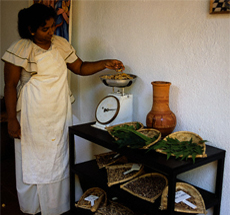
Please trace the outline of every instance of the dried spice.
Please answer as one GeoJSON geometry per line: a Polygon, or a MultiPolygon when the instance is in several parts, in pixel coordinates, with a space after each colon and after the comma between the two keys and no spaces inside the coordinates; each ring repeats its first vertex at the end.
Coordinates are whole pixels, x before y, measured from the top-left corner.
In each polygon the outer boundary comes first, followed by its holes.
{"type": "Polygon", "coordinates": [[[127,163],[127,158],[124,156],[122,156],[116,152],[111,151],[113,152],[104,153],[97,155],[95,155],[98,167],[101,169],[102,168],[110,165],[116,163],[116,164],[121,163],[127,163]]]}
{"type": "Polygon", "coordinates": [[[128,178],[135,173],[133,172],[131,172],[125,175],[123,173],[127,171],[128,170],[130,170],[130,167],[124,167],[122,168],[112,169],[108,169],[107,172],[108,178],[113,180],[114,181],[118,181],[128,178]]]}
{"type": "Polygon", "coordinates": [[[167,159],[169,159],[171,155],[173,155],[177,158],[181,157],[181,160],[187,160],[190,155],[192,156],[193,162],[194,163],[195,163],[195,159],[197,155],[201,155],[203,153],[204,149],[204,147],[200,145],[198,145],[208,141],[204,140],[202,140],[198,143],[194,143],[192,140],[192,138],[188,141],[180,141],[176,138],[173,138],[167,137],[166,140],[162,140],[158,142],[154,145],[150,147],[149,148],[147,152],[151,150],[155,150],[159,149],[167,154],[167,159]]]}
{"type": "Polygon", "coordinates": [[[125,185],[125,188],[129,189],[132,192],[136,194],[141,197],[151,198],[161,193],[166,185],[166,181],[161,177],[160,176],[156,176],[154,177],[143,177],[133,181],[125,185]]]}
{"type": "Polygon", "coordinates": [[[95,214],[96,215],[134,215],[135,213],[131,210],[123,205],[119,203],[113,202],[110,203],[110,204],[105,207],[100,207],[95,214]]]}
{"type": "MultiPolygon", "coordinates": [[[[175,206],[174,211],[179,212],[197,214],[207,214],[207,212],[205,208],[205,204],[203,199],[201,195],[197,189],[193,186],[189,184],[182,182],[177,182],[176,185],[176,192],[181,191],[185,192],[186,193],[191,197],[185,199],[187,200],[184,202],[173,203],[175,204],[175,206]],[[197,207],[195,208],[194,208],[186,204],[186,201],[189,202],[195,206],[197,207]]],[[[162,193],[161,198],[161,204],[159,208],[161,210],[165,210],[167,209],[168,201],[168,186],[166,186],[162,193]]],[[[183,198],[180,199],[183,200],[183,198]]]]}
{"type": "Polygon", "coordinates": [[[111,162],[114,160],[114,156],[118,153],[110,153],[112,154],[108,154],[101,156],[97,156],[97,159],[98,163],[102,164],[101,165],[110,163],[111,162]]]}
{"type": "Polygon", "coordinates": [[[111,133],[116,139],[117,140],[114,142],[118,144],[120,148],[128,146],[129,147],[134,149],[139,148],[141,148],[153,142],[158,138],[159,134],[158,134],[151,138],[135,130],[134,126],[124,125],[122,126],[116,126],[112,129],[111,133]]]}
{"type": "Polygon", "coordinates": [[[124,174],[124,173],[132,168],[134,164],[132,163],[128,163],[126,164],[122,164],[118,165],[108,166],[106,167],[108,180],[108,185],[109,187],[113,185],[127,181],[141,174],[143,171],[144,166],[142,165],[141,164],[139,170],[131,171],[130,173],[124,174]]]}
{"type": "Polygon", "coordinates": [[[107,204],[107,196],[106,192],[102,189],[98,187],[94,187],[89,189],[81,196],[81,197],[79,201],[75,204],[75,207],[83,208],[84,209],[88,209],[92,211],[93,212],[95,212],[99,206],[106,206],[107,204]],[[99,198],[94,201],[94,205],[92,207],[90,201],[85,200],[86,196],[87,197],[91,195],[98,197],[99,198]]]}
{"type": "MultiPolygon", "coordinates": [[[[182,201],[178,203],[175,203],[175,207],[181,207],[185,209],[189,209],[191,211],[192,210],[196,211],[196,209],[194,209],[188,205],[186,204],[182,201]]],[[[196,202],[194,197],[190,195],[190,193],[186,191],[181,189],[177,189],[176,191],[180,191],[181,190],[191,196],[190,198],[186,199],[186,200],[195,205],[196,205],[196,202]]]]}

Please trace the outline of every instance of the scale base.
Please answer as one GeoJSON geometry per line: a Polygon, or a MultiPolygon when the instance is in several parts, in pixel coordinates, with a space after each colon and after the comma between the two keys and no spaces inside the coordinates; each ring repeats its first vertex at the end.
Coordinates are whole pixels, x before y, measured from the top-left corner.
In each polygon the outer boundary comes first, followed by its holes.
{"type": "Polygon", "coordinates": [[[106,128],[107,126],[101,124],[97,122],[94,124],[90,126],[103,130],[107,131],[106,130],[106,128]]]}
{"type": "Polygon", "coordinates": [[[112,123],[104,125],[101,124],[97,122],[94,124],[90,126],[106,131],[107,131],[106,127],[112,126],[124,123],[132,122],[132,119],[131,121],[127,121],[121,122],[117,123],[119,122],[115,123],[112,123]]]}

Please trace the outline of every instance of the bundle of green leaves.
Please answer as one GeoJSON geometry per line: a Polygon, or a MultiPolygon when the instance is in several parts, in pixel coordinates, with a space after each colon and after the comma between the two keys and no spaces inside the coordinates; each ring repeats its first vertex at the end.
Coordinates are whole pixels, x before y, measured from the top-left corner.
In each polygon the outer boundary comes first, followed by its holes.
{"type": "Polygon", "coordinates": [[[159,135],[155,135],[155,136],[151,138],[146,136],[143,134],[135,130],[139,128],[138,127],[137,124],[135,129],[134,126],[124,125],[121,126],[116,126],[112,129],[111,134],[118,140],[114,141],[114,142],[119,145],[119,148],[126,147],[128,146],[129,147],[133,149],[141,148],[144,146],[149,144],[153,142],[157,139],[159,135]]]}
{"type": "Polygon", "coordinates": [[[201,144],[208,141],[204,140],[200,140],[199,144],[193,142],[192,139],[192,138],[188,141],[180,141],[176,138],[173,138],[167,137],[166,140],[162,140],[158,142],[149,148],[147,152],[151,150],[155,150],[159,149],[163,152],[167,153],[167,160],[169,159],[171,155],[174,155],[176,159],[180,157],[181,157],[181,160],[187,160],[189,156],[192,156],[193,162],[194,163],[195,163],[195,159],[197,155],[202,155],[204,151],[204,147],[201,144]]]}

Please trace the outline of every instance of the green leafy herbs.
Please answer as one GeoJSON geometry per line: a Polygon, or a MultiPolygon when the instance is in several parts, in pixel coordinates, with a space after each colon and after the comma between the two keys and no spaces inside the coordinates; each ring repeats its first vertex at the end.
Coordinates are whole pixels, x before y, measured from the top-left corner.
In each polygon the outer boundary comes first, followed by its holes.
{"type": "Polygon", "coordinates": [[[141,148],[144,146],[149,144],[153,142],[157,139],[159,135],[156,135],[152,138],[150,138],[141,133],[135,130],[140,128],[137,124],[134,128],[134,126],[124,125],[120,126],[116,126],[112,129],[111,134],[118,139],[114,142],[117,143],[119,146],[119,148],[125,147],[127,146],[133,149],[141,148]]]}
{"type": "Polygon", "coordinates": [[[195,159],[197,155],[202,155],[203,151],[204,151],[204,147],[200,145],[199,144],[203,143],[208,141],[204,140],[200,141],[198,145],[197,143],[192,142],[192,138],[191,137],[190,141],[179,141],[178,139],[174,138],[167,137],[166,140],[162,140],[153,145],[154,146],[149,147],[148,151],[152,150],[156,150],[158,149],[167,154],[167,159],[169,159],[169,158],[172,154],[175,155],[176,159],[180,157],[181,157],[181,160],[187,160],[190,155],[192,156],[193,163],[195,163],[195,159]]]}

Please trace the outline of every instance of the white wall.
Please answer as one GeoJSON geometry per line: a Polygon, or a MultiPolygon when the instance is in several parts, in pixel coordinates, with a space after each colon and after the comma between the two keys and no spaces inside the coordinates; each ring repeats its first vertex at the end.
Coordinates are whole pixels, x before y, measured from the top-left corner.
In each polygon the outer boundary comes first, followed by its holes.
{"type": "MultiPolygon", "coordinates": [[[[209,144],[227,150],[225,165],[223,193],[221,209],[221,215],[228,214],[228,196],[230,189],[228,181],[230,177],[229,150],[230,128],[229,124],[230,118],[230,80],[229,49],[230,39],[229,28],[229,14],[215,15],[209,15],[209,0],[190,1],[186,0],[120,1],[115,1],[73,1],[73,32],[72,43],[80,57],[84,60],[95,60],[107,58],[117,58],[122,60],[126,67],[126,72],[139,76],[134,85],[124,91],[134,94],[134,121],[139,121],[145,124],[146,116],[152,105],[152,81],[168,81],[172,83],[170,90],[170,107],[177,117],[177,125],[175,131],[184,130],[195,132],[205,139],[209,140],[209,144]]],[[[72,89],[77,101],[73,104],[74,124],[95,121],[94,115],[96,106],[102,97],[112,90],[103,85],[98,78],[100,74],[89,77],[80,77],[72,76],[72,89]]],[[[192,183],[214,192],[215,173],[216,162],[180,176],[192,183]]],[[[78,138],[77,141],[82,141],[82,145],[78,143],[77,162],[89,159],[95,154],[102,150],[78,138]]],[[[213,214],[211,209],[208,214],[213,214]]]]}
{"type": "MultiPolygon", "coordinates": [[[[230,82],[229,47],[230,41],[229,14],[215,15],[209,15],[209,0],[177,0],[127,1],[113,0],[101,1],[73,0],[73,28],[72,43],[80,57],[84,60],[97,60],[105,58],[119,58],[125,63],[127,73],[137,74],[138,78],[134,85],[124,91],[134,94],[134,120],[145,124],[145,119],[152,106],[152,89],[151,82],[158,80],[171,82],[170,95],[170,107],[177,117],[177,125],[175,131],[184,130],[195,132],[205,139],[209,140],[210,145],[225,149],[227,151],[225,163],[224,181],[221,210],[221,215],[228,214],[228,196],[230,189],[228,181],[230,177],[229,144],[230,135],[229,130],[230,82]]],[[[71,80],[71,89],[77,101],[73,104],[74,124],[94,121],[95,108],[100,100],[112,90],[103,85],[98,78],[100,74],[89,77],[79,77],[72,75],[71,80]]],[[[6,48],[18,37],[16,29],[17,23],[17,12],[28,5],[28,1],[13,1],[14,8],[10,1],[1,0],[1,56],[6,48]]],[[[214,163],[182,175],[180,177],[211,191],[214,190],[215,171],[216,163],[214,163]]],[[[94,155],[105,150],[79,138],[78,150],[76,160],[80,162],[93,158],[94,155]]],[[[3,91],[3,66],[1,62],[1,95],[3,91]]],[[[213,214],[211,209],[208,214],[213,214]]]]}
{"type": "MultiPolygon", "coordinates": [[[[13,0],[15,1],[9,0],[0,0],[1,18],[1,25],[0,29],[1,37],[1,48],[0,46],[1,52],[1,58],[4,53],[6,49],[10,46],[12,42],[17,40],[19,37],[17,29],[17,17],[19,10],[28,7],[29,4],[28,1],[22,0],[13,0]]],[[[0,77],[0,96],[4,96],[4,77],[3,72],[4,64],[1,60],[0,62],[1,66],[0,77]]]]}

